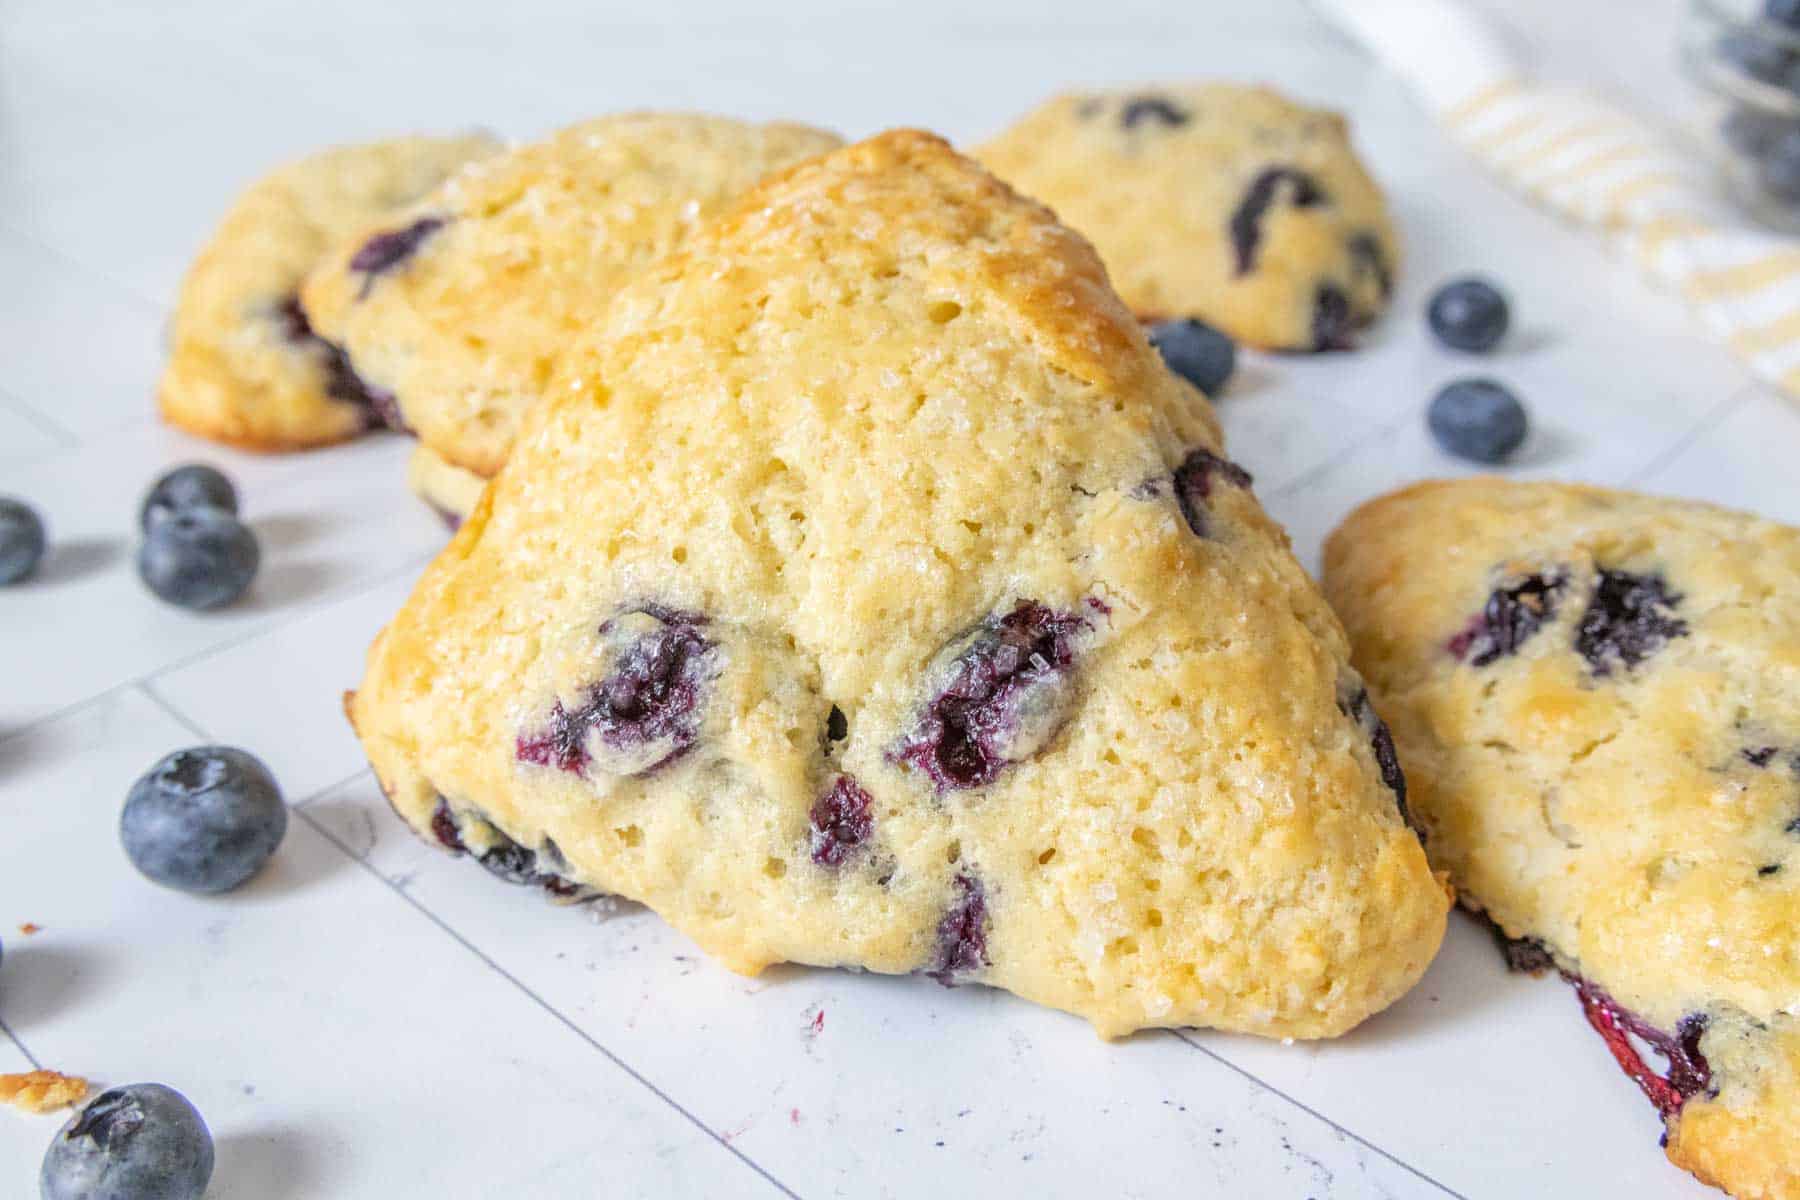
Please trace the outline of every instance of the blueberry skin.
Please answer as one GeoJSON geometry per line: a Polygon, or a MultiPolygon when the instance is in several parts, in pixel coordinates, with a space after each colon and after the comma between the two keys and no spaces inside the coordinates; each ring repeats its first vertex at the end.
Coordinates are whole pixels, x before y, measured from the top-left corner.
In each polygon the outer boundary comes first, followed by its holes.
{"type": "Polygon", "coordinates": [[[215,1155],[212,1136],[199,1112],[178,1092],[158,1083],[138,1083],[104,1091],[65,1124],[55,1136],[43,1159],[39,1178],[40,1200],[200,1200],[213,1174],[215,1155]]]}
{"type": "Polygon", "coordinates": [[[206,464],[190,464],[175,469],[160,477],[146,495],[140,507],[139,522],[141,531],[148,533],[156,520],[179,511],[202,507],[218,509],[235,516],[239,509],[238,497],[234,486],[222,472],[206,464]]]}
{"type": "Polygon", "coordinates": [[[1493,349],[1503,338],[1510,324],[1509,306],[1504,294],[1486,280],[1470,277],[1453,281],[1439,288],[1429,302],[1427,313],[1429,326],[1439,342],[1450,348],[1472,353],[1485,353],[1493,349]]]}
{"type": "Polygon", "coordinates": [[[251,754],[233,747],[211,746],[180,750],[164,758],[133,784],[121,815],[120,835],[127,856],[140,872],[158,884],[197,894],[223,893],[244,883],[266,863],[284,837],[289,818],[278,785],[266,767],[251,754]]]}
{"type": "Polygon", "coordinates": [[[219,509],[204,507],[180,510],[155,519],[138,553],[138,574],[153,593],[166,602],[189,609],[204,610],[224,606],[239,598],[253,581],[260,563],[260,547],[253,532],[229,513],[219,509]]]}
{"type": "Polygon", "coordinates": [[[1434,438],[1442,449],[1454,456],[1486,464],[1497,464],[1506,460],[1523,442],[1528,430],[1527,414],[1517,398],[1504,386],[1490,379],[1466,379],[1449,383],[1437,393],[1428,409],[1428,426],[1434,438]]]}
{"type": "Polygon", "coordinates": [[[1763,19],[1800,33],[1800,0],[1765,0],[1763,7],[1763,19]]]}
{"type": "Polygon", "coordinates": [[[32,574],[43,557],[47,543],[44,523],[35,510],[21,500],[0,496],[0,585],[12,584],[32,574]]]}
{"type": "Polygon", "coordinates": [[[1723,59],[1736,66],[1746,76],[1761,83],[1779,84],[1795,61],[1795,55],[1789,48],[1766,34],[1749,29],[1739,29],[1726,34],[1717,44],[1718,52],[1723,59]]]}
{"type": "Polygon", "coordinates": [[[1739,154],[1748,158],[1756,159],[1766,154],[1783,135],[1800,127],[1793,119],[1751,106],[1743,105],[1732,109],[1721,122],[1720,133],[1727,145],[1739,154]]]}
{"type": "Polygon", "coordinates": [[[1190,318],[1159,323],[1150,331],[1149,340],[1160,353],[1169,368],[1209,396],[1216,396],[1235,371],[1236,344],[1225,334],[1197,320],[1190,318]]]}

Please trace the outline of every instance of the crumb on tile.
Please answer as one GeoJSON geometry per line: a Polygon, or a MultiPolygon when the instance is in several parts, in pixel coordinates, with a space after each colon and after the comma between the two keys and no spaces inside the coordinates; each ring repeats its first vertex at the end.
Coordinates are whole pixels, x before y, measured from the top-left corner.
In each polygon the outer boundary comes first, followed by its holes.
{"type": "Polygon", "coordinates": [[[0,1073],[0,1100],[26,1112],[42,1114],[68,1107],[82,1100],[88,1093],[88,1081],[82,1078],[64,1075],[56,1071],[39,1069],[19,1074],[0,1073]]]}
{"type": "Polygon", "coordinates": [[[40,932],[42,927],[33,922],[26,922],[19,925],[18,930],[20,934],[30,936],[40,932]]]}

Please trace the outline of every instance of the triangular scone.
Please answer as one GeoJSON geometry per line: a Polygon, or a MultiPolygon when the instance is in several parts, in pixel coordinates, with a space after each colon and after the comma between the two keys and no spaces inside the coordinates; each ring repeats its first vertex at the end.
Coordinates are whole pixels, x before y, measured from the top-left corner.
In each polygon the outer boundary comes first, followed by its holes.
{"type": "Polygon", "coordinates": [[[300,308],[299,293],[303,279],[339,242],[418,199],[467,164],[499,150],[496,140],[478,134],[459,137],[409,137],[325,149],[283,166],[257,181],[238,198],[186,275],[170,326],[170,357],[158,390],[159,408],[167,421],[206,438],[258,450],[294,449],[337,442],[384,423],[389,398],[357,377],[338,348],[317,335],[300,308]]]}
{"type": "Polygon", "coordinates": [[[531,415],[513,457],[375,647],[351,715],[394,806],[414,827],[516,879],[640,898],[732,968],[749,973],[783,960],[982,981],[1081,1015],[1110,1037],[1148,1026],[1206,1025],[1301,1038],[1340,1033],[1405,992],[1438,947],[1449,901],[1404,818],[1392,749],[1348,663],[1342,630],[1219,444],[1211,409],[1150,350],[1086,242],[930,134],[898,130],[789,170],[621,292],[599,337],[568,359],[551,401],[531,415]]]}
{"type": "Polygon", "coordinates": [[[543,396],[556,356],[577,333],[592,326],[622,282],[678,245],[699,223],[733,201],[768,173],[843,144],[836,134],[785,121],[761,124],[702,114],[638,112],[591,119],[496,157],[377,227],[316,271],[303,290],[305,312],[322,335],[343,348],[360,376],[394,396],[404,424],[432,452],[435,471],[424,478],[451,483],[425,497],[435,503],[455,500],[475,489],[503,463],[524,410],[543,396]]]}
{"type": "Polygon", "coordinates": [[[1665,1115],[1671,1159],[1740,1196],[1800,1196],[1800,980],[1800,600],[1800,530],[1706,505],[1585,487],[1481,480],[1419,485],[1365,505],[1334,534],[1326,550],[1326,589],[1349,627],[1359,666],[1393,728],[1434,862],[1449,869],[1463,899],[1501,927],[1516,966],[1560,969],[1577,984],[1589,1019],[1665,1115]],[[1639,1063],[1646,1042],[1674,1063],[1639,1063]]]}

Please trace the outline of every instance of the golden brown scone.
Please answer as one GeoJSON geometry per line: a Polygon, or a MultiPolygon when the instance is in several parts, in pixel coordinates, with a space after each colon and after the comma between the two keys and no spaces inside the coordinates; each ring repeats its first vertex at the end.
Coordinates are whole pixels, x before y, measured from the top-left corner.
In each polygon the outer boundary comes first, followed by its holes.
{"type": "Polygon", "coordinates": [[[1348,665],[1344,634],[1220,444],[1210,406],[1163,367],[1083,239],[929,134],[898,130],[788,170],[620,291],[599,334],[567,358],[549,403],[531,412],[513,457],[373,649],[351,715],[393,806],[417,830],[507,876],[575,895],[589,889],[641,899],[736,971],[788,961],[977,980],[1080,1015],[1109,1037],[1147,1026],[1207,1025],[1277,1036],[1332,1036],[1391,1002],[1416,980],[1439,945],[1449,900],[1404,820],[1391,744],[1348,665]]]}
{"type": "Polygon", "coordinates": [[[1487,914],[1511,940],[1514,963],[1555,966],[1576,982],[1587,1017],[1666,1117],[1670,1158],[1740,1197],[1800,1197],[1800,1031],[1792,1014],[1800,995],[1800,611],[1800,530],[1707,505],[1587,487],[1480,480],[1419,485],[1374,501],[1351,516],[1326,545],[1326,589],[1349,628],[1358,665],[1393,729],[1434,863],[1448,869],[1466,904],[1487,914]],[[1643,1063],[1633,1037],[1671,1059],[1667,1067],[1643,1063]]]}
{"type": "Polygon", "coordinates": [[[487,482],[485,477],[446,461],[428,446],[419,443],[410,456],[407,471],[409,491],[440,513],[452,528],[457,527],[474,508],[487,482]]]}
{"type": "Polygon", "coordinates": [[[504,462],[524,410],[543,396],[556,357],[574,336],[592,326],[621,282],[679,244],[692,229],[771,171],[842,145],[836,134],[792,123],[761,124],[688,113],[629,113],[590,120],[489,160],[400,215],[377,222],[356,245],[324,263],[304,288],[304,310],[325,338],[345,349],[358,374],[396,399],[405,424],[440,461],[488,477],[504,462]]]}
{"type": "Polygon", "coordinates": [[[1061,218],[1092,239],[1124,301],[1145,320],[1193,316],[1252,346],[1281,350],[1339,350],[1385,307],[1399,259],[1398,241],[1383,196],[1350,145],[1347,123],[1339,114],[1299,106],[1272,89],[1227,83],[1062,94],[1043,103],[975,153],[1002,178],[1053,207],[1061,218]]]}
{"type": "Polygon", "coordinates": [[[88,1090],[88,1082],[83,1078],[65,1075],[52,1070],[38,1069],[23,1073],[0,1074],[0,1100],[28,1113],[43,1114],[71,1106],[84,1098],[88,1090]]]}
{"type": "Polygon", "coordinates": [[[238,200],[186,275],[171,326],[171,354],[157,394],[164,419],[202,437],[255,450],[295,449],[341,441],[382,422],[386,398],[359,379],[338,350],[315,334],[298,304],[301,281],[335,243],[418,198],[467,163],[498,150],[498,143],[484,135],[450,138],[411,137],[324,150],[281,168],[255,183],[238,200]]]}

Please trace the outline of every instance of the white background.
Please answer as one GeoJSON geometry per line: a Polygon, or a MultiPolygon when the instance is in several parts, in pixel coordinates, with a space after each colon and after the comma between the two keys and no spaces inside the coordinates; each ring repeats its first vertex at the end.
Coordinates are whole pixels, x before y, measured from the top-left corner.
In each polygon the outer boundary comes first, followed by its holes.
{"type": "MultiPolygon", "coordinates": [[[[1710,498],[1800,521],[1800,419],[1595,244],[1521,204],[1472,172],[1396,85],[1297,2],[922,0],[904,6],[809,0],[764,12],[749,4],[321,0],[280,4],[10,0],[0,8],[0,489],[39,504],[58,545],[39,582],[0,595],[0,1071],[36,1062],[107,1081],[164,1080],[192,1097],[219,1136],[215,1198],[960,1195],[1344,1197],[1706,1196],[1659,1155],[1655,1113],[1614,1067],[1563,985],[1506,976],[1485,933],[1459,916],[1438,963],[1410,998],[1338,1043],[1286,1046],[1206,1033],[1153,1033],[1108,1046],[1077,1021],[979,988],[785,968],[748,981],[719,970],[647,912],[627,906],[603,922],[505,887],[413,840],[386,810],[337,708],[370,639],[444,535],[400,484],[405,444],[386,436],[320,454],[257,459],[208,447],[159,426],[150,409],[162,326],[181,272],[238,186],[275,162],[330,141],[479,124],[520,136],[622,106],[688,107],[820,121],[853,136],[909,122],[971,142],[1063,84],[1219,75],[1268,80],[1348,111],[1402,222],[1408,257],[1394,311],[1356,355],[1251,359],[1220,404],[1230,443],[1311,568],[1322,536],[1355,502],[1412,478],[1458,471],[1429,445],[1421,410],[1434,386],[1473,367],[1511,381],[1538,421],[1516,475],[1568,477],[1710,498]],[[273,867],[235,896],[204,901],[156,889],[131,873],[113,831],[129,782],[166,751],[204,739],[243,744],[274,767],[299,815],[273,867]],[[149,599],[130,570],[137,497],[162,467],[199,456],[236,476],[266,552],[253,600],[213,617],[181,614],[149,599]],[[1518,331],[1501,354],[1477,365],[1432,348],[1417,314],[1434,283],[1469,269],[1493,274],[1513,293],[1518,331]]],[[[1672,0],[1505,3],[1506,20],[1550,74],[1607,84],[1660,111],[1680,111],[1672,0]]],[[[27,1196],[56,1120],[0,1113],[0,1196],[27,1196]]]]}

